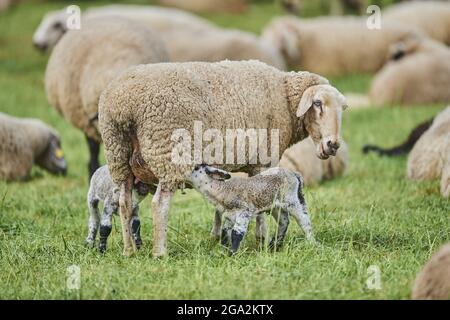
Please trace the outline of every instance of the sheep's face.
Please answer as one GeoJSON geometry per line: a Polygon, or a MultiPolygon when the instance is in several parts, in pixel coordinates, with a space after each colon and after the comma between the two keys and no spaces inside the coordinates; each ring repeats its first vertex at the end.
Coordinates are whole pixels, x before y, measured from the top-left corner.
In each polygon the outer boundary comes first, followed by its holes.
{"type": "Polygon", "coordinates": [[[210,166],[203,164],[199,165],[196,165],[190,176],[186,179],[195,187],[200,187],[206,183],[211,180],[223,181],[231,178],[231,174],[226,171],[210,166]]]}
{"type": "Polygon", "coordinates": [[[46,148],[42,154],[36,159],[36,164],[53,174],[61,174],[65,175],[67,172],[67,165],[64,157],[59,138],[54,135],[53,134],[50,138],[46,148]]]}
{"type": "Polygon", "coordinates": [[[297,112],[297,117],[305,117],[305,126],[308,133],[316,145],[318,158],[323,160],[335,155],[340,145],[340,136],[342,113],[347,106],[345,97],[336,89],[330,85],[317,85],[309,88],[305,91],[301,99],[297,112]]]}
{"type": "Polygon", "coordinates": [[[46,15],[43,19],[35,32],[33,36],[33,45],[39,50],[44,52],[54,47],[64,34],[67,30],[66,23],[67,18],[67,14],[63,11],[56,12],[52,12],[46,15]]]}

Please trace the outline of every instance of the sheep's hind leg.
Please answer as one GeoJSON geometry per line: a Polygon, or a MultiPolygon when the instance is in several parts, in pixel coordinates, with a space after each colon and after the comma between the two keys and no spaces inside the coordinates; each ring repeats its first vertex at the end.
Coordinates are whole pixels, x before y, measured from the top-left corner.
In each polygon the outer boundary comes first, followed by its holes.
{"type": "Polygon", "coordinates": [[[99,202],[97,199],[94,199],[89,201],[88,205],[89,209],[88,235],[85,242],[86,246],[86,247],[93,248],[95,243],[95,240],[98,228],[100,218],[99,217],[99,212],[98,208],[99,202]]]}
{"type": "Polygon", "coordinates": [[[120,185],[119,208],[119,213],[121,220],[123,241],[124,243],[124,249],[123,253],[125,256],[129,256],[133,255],[136,250],[135,245],[133,240],[132,242],[131,231],[132,203],[132,196],[133,176],[131,176],[120,185]]]}
{"type": "Polygon", "coordinates": [[[141,237],[140,232],[141,225],[138,213],[139,213],[139,206],[136,206],[133,210],[132,214],[131,223],[131,230],[133,238],[134,241],[137,249],[139,249],[142,245],[142,241],[141,237]]]}
{"type": "Polygon", "coordinates": [[[288,212],[284,210],[278,209],[274,209],[272,212],[273,217],[274,217],[278,224],[278,227],[276,237],[272,239],[272,240],[269,245],[269,247],[274,249],[278,249],[282,247],[289,223],[289,219],[288,212]]]}
{"type": "Polygon", "coordinates": [[[247,232],[249,223],[251,218],[252,218],[252,213],[244,211],[237,214],[235,223],[231,233],[231,254],[235,254],[237,251],[239,247],[242,240],[247,232]]]}
{"type": "Polygon", "coordinates": [[[107,240],[112,230],[112,217],[115,211],[116,213],[117,211],[117,207],[116,209],[109,207],[105,206],[102,217],[100,223],[99,235],[100,237],[99,241],[98,250],[99,252],[104,253],[106,250],[107,244],[107,240]]]}
{"type": "Polygon", "coordinates": [[[231,235],[231,231],[234,225],[234,221],[231,219],[233,218],[228,215],[225,215],[225,220],[222,228],[221,235],[221,245],[227,248],[230,241],[231,235]]]}
{"type": "Polygon", "coordinates": [[[100,147],[100,143],[91,138],[90,138],[86,136],[86,138],[89,150],[90,158],[88,166],[89,174],[89,181],[92,176],[95,172],[100,166],[98,158],[99,158],[100,147]]]}
{"type": "Polygon", "coordinates": [[[306,204],[302,203],[299,202],[288,207],[288,211],[290,215],[294,216],[294,217],[298,224],[303,230],[305,233],[307,240],[314,243],[315,241],[313,234],[311,222],[307,209],[306,204]]]}
{"type": "Polygon", "coordinates": [[[213,227],[211,233],[214,239],[219,240],[221,237],[221,231],[222,217],[222,213],[220,210],[216,209],[215,212],[215,217],[213,227]]]}
{"type": "Polygon", "coordinates": [[[152,200],[151,207],[153,218],[154,239],[153,244],[153,257],[161,257],[166,255],[167,247],[167,237],[168,217],[169,211],[170,201],[173,195],[173,191],[169,190],[160,182],[158,185],[157,190],[152,200]]]}

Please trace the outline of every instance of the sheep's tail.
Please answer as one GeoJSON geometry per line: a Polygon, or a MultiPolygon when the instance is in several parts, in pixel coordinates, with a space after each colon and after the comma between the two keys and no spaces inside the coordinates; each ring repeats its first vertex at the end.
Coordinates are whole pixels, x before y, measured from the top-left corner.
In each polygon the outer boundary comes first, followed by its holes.
{"type": "Polygon", "coordinates": [[[408,138],[405,142],[400,145],[390,148],[382,148],[378,146],[374,145],[365,145],[362,149],[362,151],[365,155],[371,151],[378,153],[379,156],[388,156],[390,157],[403,155],[409,153],[412,149],[421,136],[427,131],[433,122],[434,118],[428,120],[421,123],[413,129],[408,138]]]}

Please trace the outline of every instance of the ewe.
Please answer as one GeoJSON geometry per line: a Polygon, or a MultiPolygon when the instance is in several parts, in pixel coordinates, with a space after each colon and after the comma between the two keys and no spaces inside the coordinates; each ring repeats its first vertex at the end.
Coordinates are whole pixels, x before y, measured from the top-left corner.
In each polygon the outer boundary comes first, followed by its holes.
{"type": "MultiPolygon", "coordinates": [[[[284,72],[257,61],[225,61],[216,63],[193,62],[144,65],[131,68],[113,81],[102,94],[99,107],[99,119],[100,129],[105,146],[105,153],[113,181],[120,186],[120,214],[123,219],[124,254],[131,254],[134,250],[130,235],[129,225],[131,217],[131,193],[134,177],[148,184],[159,183],[152,204],[154,231],[154,256],[166,255],[166,238],[169,204],[175,189],[182,187],[195,166],[195,161],[179,162],[173,161],[173,153],[180,143],[179,139],[173,139],[173,133],[181,129],[193,136],[195,123],[200,120],[206,129],[213,129],[225,137],[227,129],[260,129],[268,132],[277,131],[279,138],[276,146],[281,153],[291,145],[311,135],[314,142],[317,156],[322,159],[335,155],[340,143],[340,132],[342,112],[346,105],[345,97],[320,76],[306,72],[284,72]]],[[[271,163],[251,162],[258,155],[251,152],[248,143],[243,151],[245,163],[210,161],[227,171],[243,171],[253,175],[267,167],[271,163]]],[[[223,143],[217,151],[222,154],[227,154],[223,143]]],[[[271,145],[266,149],[273,155],[274,150],[271,145]]]]}

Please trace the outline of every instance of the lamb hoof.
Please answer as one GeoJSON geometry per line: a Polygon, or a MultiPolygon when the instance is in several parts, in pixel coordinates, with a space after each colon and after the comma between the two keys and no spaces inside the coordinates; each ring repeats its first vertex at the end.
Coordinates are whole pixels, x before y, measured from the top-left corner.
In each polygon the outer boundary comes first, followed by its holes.
{"type": "Polygon", "coordinates": [[[106,245],[99,245],[98,247],[98,251],[102,254],[104,254],[106,251],[106,245]]]}
{"type": "Polygon", "coordinates": [[[85,243],[85,247],[89,249],[95,248],[94,247],[95,243],[94,240],[86,240],[85,243]]]}

